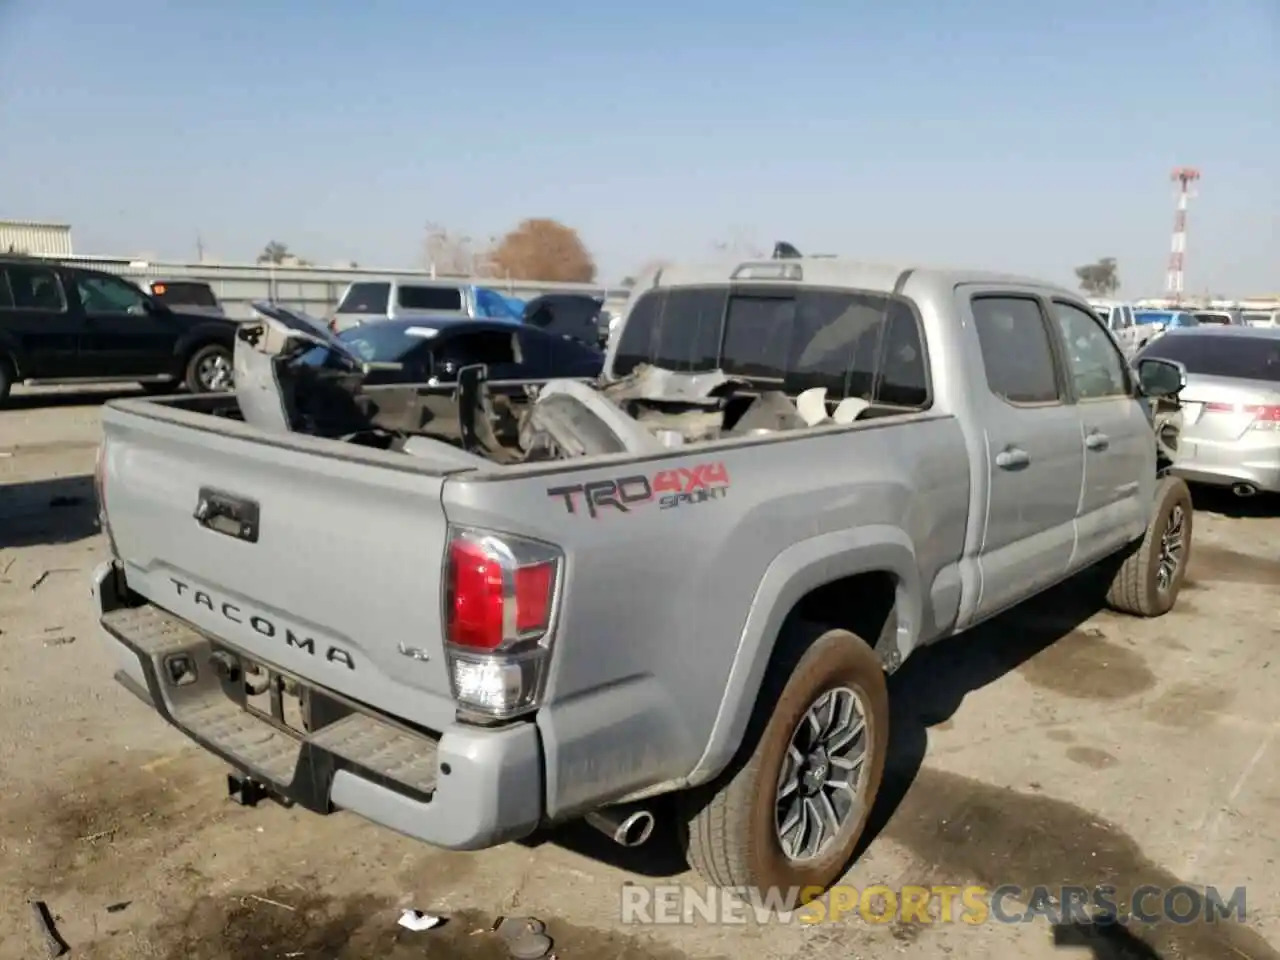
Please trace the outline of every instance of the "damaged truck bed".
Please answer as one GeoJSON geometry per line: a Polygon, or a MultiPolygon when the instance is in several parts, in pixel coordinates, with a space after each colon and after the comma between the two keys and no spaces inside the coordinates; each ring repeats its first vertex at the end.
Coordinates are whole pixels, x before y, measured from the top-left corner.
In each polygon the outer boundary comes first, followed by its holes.
{"type": "Polygon", "coordinates": [[[643,842],[656,818],[655,796],[669,793],[690,862],[715,884],[790,887],[826,886],[841,874],[875,801],[888,744],[887,675],[918,647],[960,632],[1092,565],[1102,565],[1108,603],[1140,616],[1162,615],[1176,601],[1192,528],[1187,489],[1165,473],[1147,404],[1156,395],[1175,405],[1184,372],[1164,360],[1130,370],[1091,310],[1073,293],[1026,279],[807,259],[667,269],[642,280],[610,345],[601,382],[492,383],[475,367],[449,387],[364,385],[369,368],[308,320],[268,304],[238,333],[234,395],[111,401],[105,408],[96,482],[111,557],[94,575],[103,633],[123,685],[236,771],[237,781],[325,814],[342,808],[437,846],[475,850],[583,815],[621,844],[643,842]]]}
{"type": "Polygon", "coordinates": [[[527,463],[611,454],[657,454],[689,444],[853,421],[869,404],[849,398],[828,413],[822,389],[808,391],[794,403],[781,391],[757,392],[751,381],[718,372],[683,374],[647,365],[601,389],[580,381],[562,380],[534,383],[488,383],[483,365],[462,369],[456,386],[436,387],[415,385],[365,388],[363,378],[374,366],[363,362],[342,340],[326,335],[314,324],[276,305],[256,304],[258,319],[239,327],[235,355],[235,399],[200,409],[240,420],[269,434],[300,433],[429,458],[441,442],[493,464],[527,463]],[[309,363],[318,348],[329,353],[321,361],[309,363]]]}

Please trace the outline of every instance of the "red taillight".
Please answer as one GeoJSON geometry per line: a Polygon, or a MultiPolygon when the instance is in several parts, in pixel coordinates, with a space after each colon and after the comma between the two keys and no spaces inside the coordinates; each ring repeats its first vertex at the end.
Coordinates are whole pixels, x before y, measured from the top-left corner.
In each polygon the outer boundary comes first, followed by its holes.
{"type": "MultiPolygon", "coordinates": [[[[527,556],[531,551],[527,542],[490,536],[459,534],[450,541],[447,560],[446,639],[455,646],[480,651],[494,651],[522,640],[539,638],[549,627],[556,586],[558,562],[555,556],[527,556]]],[[[531,552],[550,552],[534,544],[531,552]]]]}
{"type": "Polygon", "coordinates": [[[1252,418],[1251,427],[1255,429],[1273,429],[1280,428],[1280,405],[1240,405],[1214,402],[1205,404],[1205,412],[1224,413],[1246,415],[1252,418]]]}

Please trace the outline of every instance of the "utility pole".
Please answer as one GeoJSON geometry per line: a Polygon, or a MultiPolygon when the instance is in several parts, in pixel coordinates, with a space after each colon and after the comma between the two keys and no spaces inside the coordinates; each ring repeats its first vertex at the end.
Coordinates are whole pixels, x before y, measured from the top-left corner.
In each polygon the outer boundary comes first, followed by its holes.
{"type": "Polygon", "coordinates": [[[1171,179],[1177,186],[1177,204],[1173,230],[1166,288],[1167,296],[1176,304],[1180,304],[1183,298],[1184,282],[1184,264],[1186,248],[1186,216],[1189,200],[1192,196],[1192,187],[1202,176],[1197,169],[1189,167],[1178,167],[1171,172],[1171,179]]]}

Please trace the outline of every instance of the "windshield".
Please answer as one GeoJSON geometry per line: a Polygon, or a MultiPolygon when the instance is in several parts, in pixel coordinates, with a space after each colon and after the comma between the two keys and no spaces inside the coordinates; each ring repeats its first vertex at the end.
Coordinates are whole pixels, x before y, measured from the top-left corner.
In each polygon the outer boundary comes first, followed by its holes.
{"type": "Polygon", "coordinates": [[[1190,374],[1194,374],[1275,382],[1280,382],[1280,340],[1262,336],[1233,336],[1224,333],[1214,334],[1171,335],[1159,338],[1142,351],[1141,357],[1157,357],[1182,362],[1190,374]]]}
{"type": "Polygon", "coordinates": [[[392,323],[372,323],[355,327],[341,333],[338,338],[345,343],[350,351],[366,363],[398,363],[411,351],[417,348],[425,341],[439,335],[438,327],[422,324],[406,326],[392,323]]]}

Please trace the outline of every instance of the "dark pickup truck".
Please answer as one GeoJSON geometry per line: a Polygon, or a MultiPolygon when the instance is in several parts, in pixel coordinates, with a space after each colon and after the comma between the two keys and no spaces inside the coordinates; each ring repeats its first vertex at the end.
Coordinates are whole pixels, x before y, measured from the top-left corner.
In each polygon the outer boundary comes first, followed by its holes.
{"type": "Polygon", "coordinates": [[[0,401],[4,400],[15,383],[38,385],[73,383],[134,382],[162,391],[179,385],[197,394],[229,387],[236,324],[231,320],[175,309],[146,294],[127,280],[115,275],[56,262],[20,257],[1,257],[0,262],[0,401]]]}

